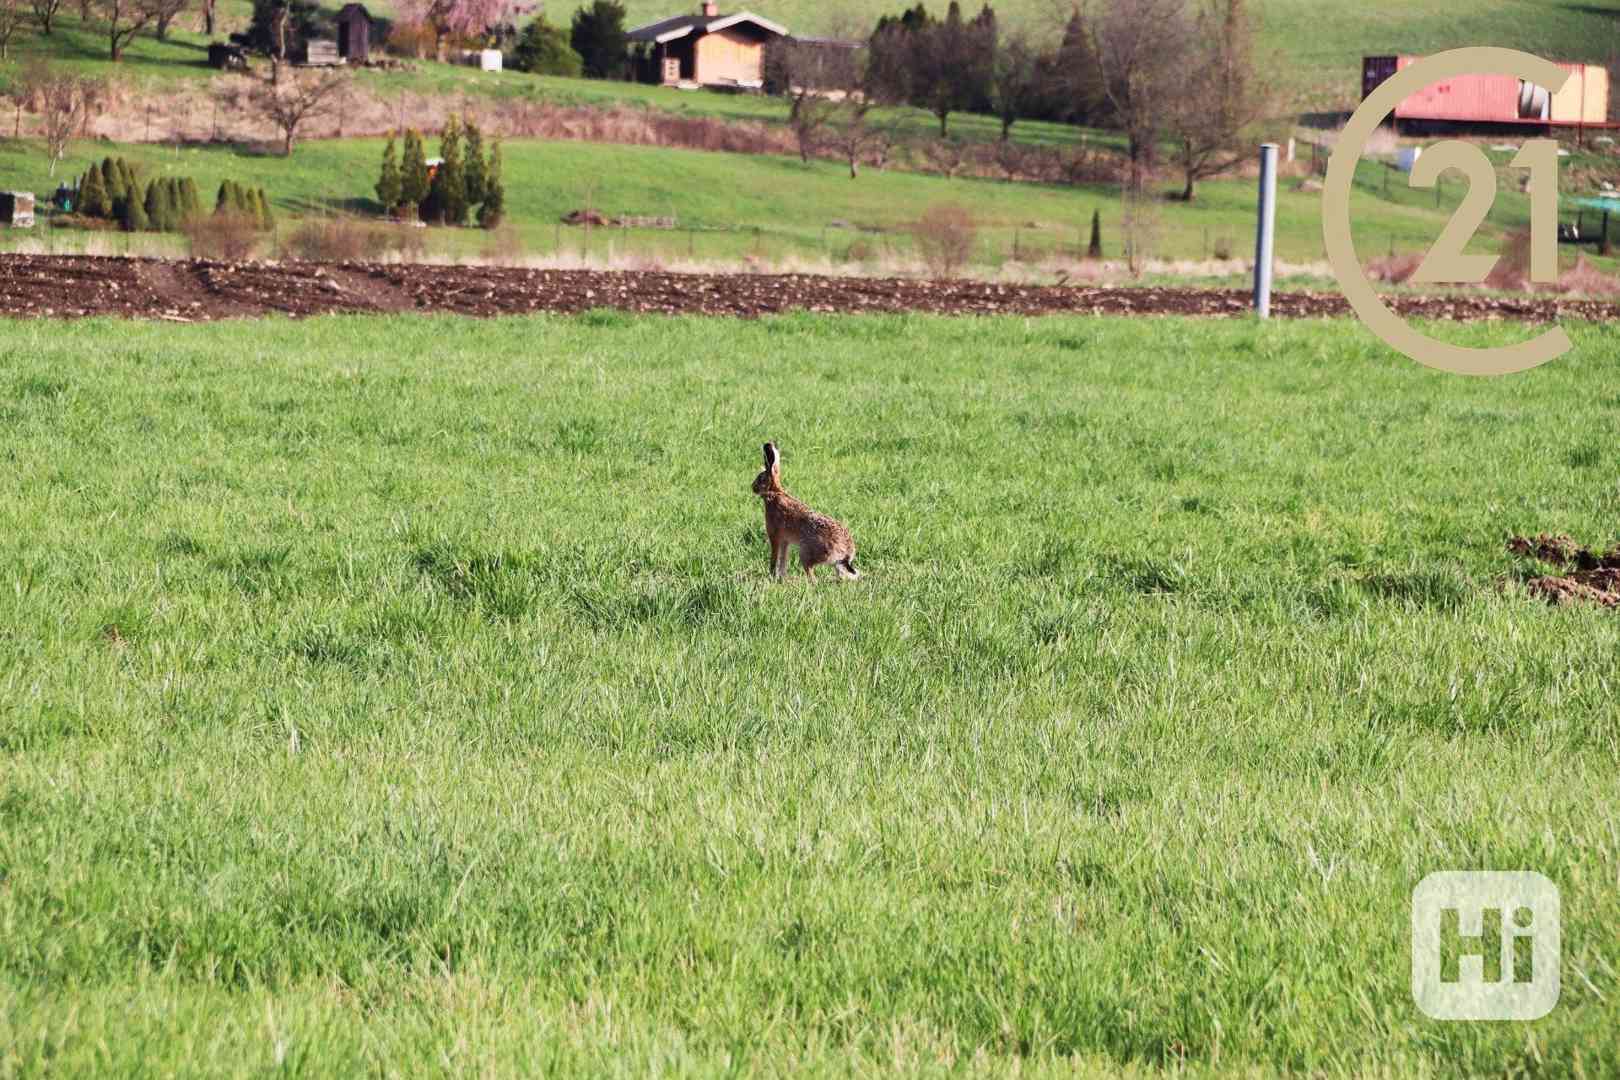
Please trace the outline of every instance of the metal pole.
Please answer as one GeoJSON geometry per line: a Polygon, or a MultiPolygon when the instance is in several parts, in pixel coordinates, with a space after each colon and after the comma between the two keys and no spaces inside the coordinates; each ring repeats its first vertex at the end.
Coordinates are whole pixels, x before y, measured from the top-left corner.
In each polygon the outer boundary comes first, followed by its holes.
{"type": "Polygon", "coordinates": [[[1254,281],[1254,307],[1258,318],[1269,318],[1272,283],[1275,215],[1277,144],[1267,143],[1261,145],[1258,219],[1254,281]]]}

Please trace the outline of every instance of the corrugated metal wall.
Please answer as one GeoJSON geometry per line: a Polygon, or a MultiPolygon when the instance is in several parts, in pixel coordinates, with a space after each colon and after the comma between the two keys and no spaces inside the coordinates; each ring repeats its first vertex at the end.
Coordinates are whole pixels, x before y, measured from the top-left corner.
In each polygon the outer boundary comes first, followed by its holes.
{"type": "MultiPolygon", "coordinates": [[[[1468,122],[1520,123],[1601,124],[1607,120],[1609,84],[1607,69],[1597,65],[1559,63],[1559,67],[1572,74],[1562,90],[1552,98],[1549,118],[1521,117],[1519,110],[1520,84],[1515,78],[1491,75],[1469,75],[1433,84],[1403,100],[1395,109],[1395,118],[1468,122]]],[[[1363,98],[1396,72],[1417,62],[1421,58],[1410,56],[1379,56],[1363,58],[1363,98]]]]}

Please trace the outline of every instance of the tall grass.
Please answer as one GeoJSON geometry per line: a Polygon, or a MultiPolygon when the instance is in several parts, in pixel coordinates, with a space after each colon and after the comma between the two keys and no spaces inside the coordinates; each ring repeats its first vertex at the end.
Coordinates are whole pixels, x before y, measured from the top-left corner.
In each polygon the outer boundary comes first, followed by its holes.
{"type": "MultiPolygon", "coordinates": [[[[1457,380],[1387,356],[1353,323],[787,317],[746,323],[590,314],[567,320],[323,319],[186,327],[93,321],[0,326],[0,415],[8,464],[0,496],[0,1072],[292,1074],[1029,1072],[1033,1074],[1614,1075],[1620,987],[1615,681],[1620,631],[1610,614],[1530,600],[1500,538],[1547,527],[1599,543],[1615,538],[1613,327],[1573,327],[1577,351],[1544,369],[1503,380],[1457,380]],[[1563,1000],[1537,1024],[1434,1024],[1409,998],[1408,896],[1429,870],[1535,868],[1563,889],[1563,1000]],[[764,439],[779,441],[788,488],[855,529],[865,580],[772,585],[751,480],[764,439]]],[[[1470,345],[1514,339],[1516,327],[1442,330],[1470,345]]]]}

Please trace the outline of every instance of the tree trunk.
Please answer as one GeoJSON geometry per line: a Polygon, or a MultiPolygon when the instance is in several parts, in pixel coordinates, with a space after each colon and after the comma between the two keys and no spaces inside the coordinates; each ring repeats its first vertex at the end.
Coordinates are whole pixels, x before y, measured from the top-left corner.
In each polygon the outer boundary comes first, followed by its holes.
{"type": "Polygon", "coordinates": [[[936,113],[939,119],[940,125],[940,138],[948,138],[948,126],[947,126],[949,111],[944,110],[936,113]]]}
{"type": "Polygon", "coordinates": [[[1010,140],[1010,132],[1016,120],[1016,116],[1002,116],[1001,133],[1001,141],[1005,143],[1010,140]]]}
{"type": "Polygon", "coordinates": [[[205,34],[210,37],[214,36],[216,29],[216,17],[215,0],[205,0],[203,8],[205,34]]]}
{"type": "Polygon", "coordinates": [[[283,156],[289,158],[293,155],[294,133],[290,128],[285,134],[283,156]]]}
{"type": "Polygon", "coordinates": [[[1188,171],[1186,175],[1185,186],[1181,197],[1183,202],[1191,202],[1194,198],[1194,190],[1195,178],[1191,171],[1188,171]]]}
{"type": "Polygon", "coordinates": [[[858,178],[859,174],[859,158],[858,153],[851,153],[849,156],[849,162],[850,178],[853,180],[858,178]]]}

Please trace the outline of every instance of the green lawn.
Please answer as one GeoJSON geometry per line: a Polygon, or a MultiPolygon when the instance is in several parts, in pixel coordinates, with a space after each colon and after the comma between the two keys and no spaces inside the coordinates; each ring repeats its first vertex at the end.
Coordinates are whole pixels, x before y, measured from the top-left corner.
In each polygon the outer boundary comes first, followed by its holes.
{"type": "MultiPolygon", "coordinates": [[[[907,259],[912,251],[908,228],[930,204],[953,201],[970,207],[982,223],[976,260],[997,266],[1017,252],[1028,262],[1073,251],[1088,238],[1092,211],[1102,212],[1106,256],[1120,256],[1122,211],[1117,192],[1102,186],[1072,188],[867,170],[854,182],[836,163],[801,164],[796,158],[533,140],[508,140],[504,146],[508,208],[531,254],[589,251],[595,257],[630,254],[666,261],[685,258],[846,259],[864,248],[877,268],[888,254],[907,259]],[[589,204],[611,214],[675,216],[683,227],[677,231],[569,229],[556,224],[564,213],[589,204]]],[[[149,175],[193,175],[206,194],[227,177],[266,188],[285,226],[300,216],[334,209],[376,213],[370,189],[381,154],[380,139],[301,143],[291,160],[224,146],[184,148],[80,142],[61,172],[73,177],[102,155],[117,152],[143,164],[149,175]]],[[[1354,203],[1362,257],[1427,250],[1464,194],[1461,184],[1446,184],[1438,208],[1433,192],[1410,189],[1397,173],[1384,185],[1385,166],[1369,161],[1361,166],[1354,203]]],[[[1150,250],[1169,259],[1201,259],[1226,245],[1240,259],[1251,253],[1255,208],[1253,180],[1232,180],[1202,184],[1196,203],[1163,202],[1150,250]]],[[[1321,260],[1320,195],[1285,180],[1279,201],[1277,254],[1291,263],[1321,260]]],[[[0,143],[0,186],[51,190],[37,146],[0,143]]],[[[1528,223],[1528,203],[1505,170],[1502,189],[1475,249],[1497,250],[1504,231],[1528,223]]],[[[476,229],[458,233],[433,230],[434,249],[473,253],[485,242],[476,229]]],[[[5,244],[46,242],[37,234],[6,233],[5,244]]],[[[49,241],[67,248],[84,241],[81,233],[49,241]]]]}
{"type": "MultiPolygon", "coordinates": [[[[1551,528],[1602,544],[1616,537],[1614,327],[1574,326],[1577,351],[1539,371],[1492,381],[1443,376],[1389,355],[1352,323],[786,317],[747,323],[598,315],[501,321],[329,318],[180,327],[99,321],[0,325],[0,515],[0,1075],[856,1074],[974,1072],[1598,1077],[1620,1073],[1619,804],[1620,631],[1611,612],[1550,608],[1524,594],[1502,537],[1551,528]],[[1563,996],[1552,1015],[1531,1025],[1425,1021],[1409,998],[1409,896],[1426,872],[1472,868],[1537,869],[1563,889],[1563,996]],[[853,527],[864,581],[771,584],[752,479],[764,439],[780,441],[788,487],[853,527]]],[[[1452,331],[1474,345],[1523,335],[1499,326],[1452,331]]]]}

